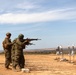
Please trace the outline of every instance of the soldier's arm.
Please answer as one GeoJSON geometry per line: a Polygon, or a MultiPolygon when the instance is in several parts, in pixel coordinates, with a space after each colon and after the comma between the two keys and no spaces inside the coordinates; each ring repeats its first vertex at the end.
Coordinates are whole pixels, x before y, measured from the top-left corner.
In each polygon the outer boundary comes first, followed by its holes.
{"type": "Polygon", "coordinates": [[[7,39],[5,39],[6,45],[8,46],[10,46],[14,43],[12,43],[10,39],[10,41],[7,39]]]}
{"type": "Polygon", "coordinates": [[[21,42],[17,40],[16,43],[17,44],[21,46],[26,45],[30,44],[29,43],[29,41],[25,40],[22,41],[24,42],[21,42]]]}

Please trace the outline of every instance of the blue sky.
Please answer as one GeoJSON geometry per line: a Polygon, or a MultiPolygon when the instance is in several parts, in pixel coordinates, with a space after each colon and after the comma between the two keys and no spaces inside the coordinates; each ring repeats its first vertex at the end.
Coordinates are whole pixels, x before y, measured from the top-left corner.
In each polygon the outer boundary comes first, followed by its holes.
{"type": "Polygon", "coordinates": [[[38,41],[34,41],[32,42],[36,44],[37,45],[28,46],[27,49],[34,49],[47,48],[51,48],[59,46],[57,45],[62,45],[64,47],[70,45],[70,46],[75,45],[76,45],[76,0],[0,0],[0,47],[1,51],[3,49],[2,46],[2,42],[5,37],[5,35],[7,32],[11,32],[12,33],[11,40],[12,40],[17,37],[20,33],[24,34],[25,38],[38,38],[43,40],[38,41]]]}

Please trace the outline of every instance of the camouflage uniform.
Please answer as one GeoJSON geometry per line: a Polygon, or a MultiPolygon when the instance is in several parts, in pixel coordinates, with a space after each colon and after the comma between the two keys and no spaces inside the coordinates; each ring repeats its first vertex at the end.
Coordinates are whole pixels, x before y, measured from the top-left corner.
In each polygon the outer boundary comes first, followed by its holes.
{"type": "Polygon", "coordinates": [[[22,34],[20,34],[19,37],[14,40],[14,45],[11,47],[13,47],[12,50],[13,48],[12,52],[13,62],[12,60],[13,66],[13,68],[19,67],[20,69],[23,68],[24,68],[25,62],[24,56],[23,53],[23,49],[25,49],[25,45],[27,44],[27,41],[24,41],[23,37],[25,36],[22,34]]]}
{"type": "Polygon", "coordinates": [[[15,46],[16,38],[13,42],[13,43],[12,47],[11,52],[12,64],[13,68],[16,68],[15,63],[15,46]]]}
{"type": "Polygon", "coordinates": [[[8,33],[5,35],[10,37],[8,38],[6,37],[3,42],[3,44],[2,42],[5,54],[5,68],[7,68],[8,69],[11,62],[11,45],[12,47],[11,38],[10,40],[11,33],[8,33]]]}

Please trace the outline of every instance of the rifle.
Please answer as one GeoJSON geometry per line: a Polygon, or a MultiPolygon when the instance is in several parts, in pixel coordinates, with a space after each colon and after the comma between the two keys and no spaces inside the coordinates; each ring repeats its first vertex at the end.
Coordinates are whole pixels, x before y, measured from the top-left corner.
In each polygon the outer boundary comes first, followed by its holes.
{"type": "Polygon", "coordinates": [[[33,39],[27,38],[23,40],[27,41],[25,40],[29,41],[33,41],[36,40],[34,41],[40,40],[42,39],[33,39]]]}
{"type": "Polygon", "coordinates": [[[29,42],[33,41],[37,41],[42,39],[37,39],[39,38],[35,39],[25,38],[27,39],[24,39],[25,42],[26,40],[28,44],[26,45],[36,45],[32,43],[29,42]]]}

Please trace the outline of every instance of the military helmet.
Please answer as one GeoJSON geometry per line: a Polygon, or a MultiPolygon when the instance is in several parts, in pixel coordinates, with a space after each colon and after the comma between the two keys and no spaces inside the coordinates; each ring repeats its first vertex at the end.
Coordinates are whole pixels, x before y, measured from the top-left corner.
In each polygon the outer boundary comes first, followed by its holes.
{"type": "Polygon", "coordinates": [[[12,33],[8,32],[7,31],[6,36],[11,36],[11,34],[12,33]]]}
{"type": "Polygon", "coordinates": [[[23,34],[19,34],[18,38],[21,39],[25,38],[24,37],[24,35],[23,34]]]}

